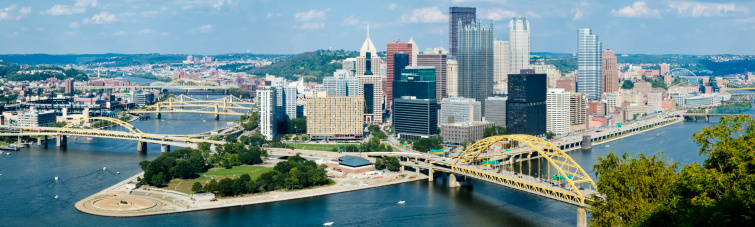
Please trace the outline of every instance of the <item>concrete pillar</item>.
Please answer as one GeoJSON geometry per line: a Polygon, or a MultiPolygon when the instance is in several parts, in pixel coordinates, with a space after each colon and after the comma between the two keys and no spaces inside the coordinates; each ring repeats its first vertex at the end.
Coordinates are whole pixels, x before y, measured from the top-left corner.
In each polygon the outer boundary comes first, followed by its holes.
{"type": "Polygon", "coordinates": [[[161,113],[156,113],[156,119],[161,119],[161,113]]]}
{"type": "Polygon", "coordinates": [[[591,139],[590,135],[583,135],[583,139],[581,148],[584,149],[591,149],[591,139]]]}
{"type": "Polygon", "coordinates": [[[400,172],[404,172],[404,166],[401,166],[400,168],[400,172]]]}
{"type": "Polygon", "coordinates": [[[67,136],[65,135],[58,135],[57,140],[57,147],[67,147],[67,136]]]}
{"type": "Polygon", "coordinates": [[[45,134],[42,141],[44,145],[44,147],[46,147],[48,146],[48,136],[46,135],[45,134]]]}
{"type": "Polygon", "coordinates": [[[42,137],[40,134],[37,138],[37,145],[40,146],[42,145],[42,137]]]}
{"type": "Polygon", "coordinates": [[[457,180],[454,174],[449,174],[448,179],[449,177],[448,185],[449,183],[449,188],[459,187],[461,186],[460,184],[457,180]]]}
{"type": "Polygon", "coordinates": [[[137,147],[137,151],[141,153],[146,153],[147,149],[147,143],[142,141],[138,141],[137,147]]]}
{"type": "Polygon", "coordinates": [[[428,173],[429,179],[429,180],[431,183],[434,179],[433,178],[433,171],[431,167],[429,170],[428,168],[429,175],[428,173]]]}
{"type": "Polygon", "coordinates": [[[419,175],[420,173],[420,168],[416,167],[415,168],[416,174],[419,175]]]}
{"type": "Polygon", "coordinates": [[[170,152],[170,145],[166,145],[165,144],[161,145],[161,151],[162,153],[166,152],[170,152]]]}
{"type": "Polygon", "coordinates": [[[709,117],[707,114],[705,117],[705,122],[708,123],[709,121],[709,117]]]}
{"type": "Polygon", "coordinates": [[[214,119],[214,120],[218,121],[216,120],[219,120],[219,114],[215,114],[214,119]]]}
{"type": "Polygon", "coordinates": [[[579,208],[577,214],[577,227],[587,227],[587,225],[586,212],[584,208],[579,208]]]}

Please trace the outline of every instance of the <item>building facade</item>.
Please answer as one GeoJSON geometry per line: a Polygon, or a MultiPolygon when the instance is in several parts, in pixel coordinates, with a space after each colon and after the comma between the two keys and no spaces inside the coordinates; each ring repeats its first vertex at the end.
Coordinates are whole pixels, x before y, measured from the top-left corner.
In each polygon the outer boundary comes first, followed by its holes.
{"type": "Polygon", "coordinates": [[[352,97],[328,97],[319,93],[317,97],[312,97],[307,99],[307,132],[312,140],[333,139],[359,139],[363,138],[364,129],[363,125],[364,105],[364,101],[363,97],[356,96],[352,97]]]}
{"type": "Polygon", "coordinates": [[[489,97],[485,100],[487,105],[485,111],[485,121],[490,122],[498,126],[506,127],[506,105],[508,98],[506,97],[489,97]]]}
{"type": "Polygon", "coordinates": [[[613,51],[608,49],[603,52],[602,57],[602,93],[613,93],[618,91],[619,77],[617,59],[613,51]]]}
{"type": "Polygon", "coordinates": [[[443,138],[443,142],[446,144],[452,144],[456,145],[461,144],[465,142],[471,144],[475,142],[484,138],[484,129],[494,125],[493,123],[489,122],[471,121],[473,122],[460,122],[442,125],[442,129],[441,134],[443,138]]]}
{"type": "Polygon", "coordinates": [[[593,35],[591,30],[587,28],[578,30],[578,75],[577,92],[583,93],[585,95],[591,100],[599,100],[602,93],[602,55],[602,45],[598,40],[598,35],[593,35]]]}
{"type": "Polygon", "coordinates": [[[392,101],[394,97],[392,91],[393,93],[393,82],[395,78],[400,76],[400,73],[403,67],[410,65],[413,59],[410,57],[413,55],[412,50],[412,43],[402,43],[394,42],[387,44],[387,50],[386,54],[387,62],[387,66],[386,85],[384,88],[386,99],[389,105],[392,101]],[[405,54],[398,57],[394,56],[399,53],[405,54]]]}
{"type": "Polygon", "coordinates": [[[383,115],[384,94],[382,88],[383,81],[384,77],[372,75],[373,76],[368,76],[357,76],[359,83],[359,96],[364,97],[365,101],[364,116],[364,122],[370,124],[382,124],[383,120],[382,113],[383,115]]]}
{"type": "MultiPolygon", "coordinates": [[[[483,27],[479,21],[459,29],[458,36],[458,66],[458,95],[467,98],[472,98],[481,102],[481,106],[484,111],[485,106],[484,100],[492,95],[493,89],[493,72],[494,68],[493,47],[493,24],[491,23],[489,27],[483,27]]],[[[461,21],[457,26],[462,27],[461,21]]]]}
{"type": "Polygon", "coordinates": [[[419,99],[436,99],[436,93],[435,68],[431,66],[407,66],[401,73],[400,77],[393,81],[393,88],[394,98],[400,98],[404,96],[413,96],[419,99]]]}
{"type": "Polygon", "coordinates": [[[568,133],[570,129],[570,94],[566,92],[562,89],[547,89],[546,112],[546,121],[547,119],[546,127],[546,131],[554,133],[558,135],[562,135],[568,133]]]}
{"type": "Polygon", "coordinates": [[[359,79],[355,76],[351,75],[347,70],[339,69],[334,72],[333,77],[327,77],[323,79],[323,91],[326,91],[327,96],[331,97],[342,96],[359,96],[359,85],[360,87],[359,79]]]}
{"type": "Polygon", "coordinates": [[[570,125],[572,130],[579,131],[587,129],[587,124],[589,115],[588,114],[587,98],[583,94],[579,93],[570,93],[570,125]]]}
{"type": "Polygon", "coordinates": [[[529,69],[530,53],[530,25],[526,18],[522,17],[515,17],[510,21],[509,28],[510,62],[509,69],[509,73],[519,73],[523,69],[529,69]]]}
{"type": "Polygon", "coordinates": [[[264,136],[268,140],[272,140],[276,136],[277,132],[277,127],[276,127],[278,115],[276,111],[277,101],[277,89],[269,86],[259,87],[257,90],[257,101],[259,108],[259,128],[260,134],[264,136]]]}
{"type": "Polygon", "coordinates": [[[533,69],[522,69],[519,74],[509,74],[508,86],[509,88],[509,95],[506,110],[506,123],[507,131],[512,134],[542,135],[546,133],[546,98],[547,80],[545,74],[535,74],[533,69]]]}
{"type": "Polygon", "coordinates": [[[494,90],[499,91],[507,91],[507,76],[510,71],[509,69],[510,61],[510,48],[509,41],[503,41],[494,39],[494,90]]]}
{"type": "Polygon", "coordinates": [[[443,99],[441,103],[440,118],[440,123],[441,125],[460,122],[478,121],[482,121],[482,114],[481,103],[472,99],[452,96],[448,98],[443,99]]]}
{"type": "Polygon", "coordinates": [[[457,56],[458,34],[458,30],[462,26],[466,26],[476,21],[476,8],[472,7],[449,7],[449,47],[450,55],[457,56]],[[458,23],[461,22],[461,25],[458,23]]]}
{"type": "Polygon", "coordinates": [[[48,127],[54,125],[56,122],[56,118],[57,114],[54,112],[42,112],[34,110],[28,110],[30,111],[25,111],[20,114],[19,113],[17,125],[19,127],[48,127]]]}
{"type": "Polygon", "coordinates": [[[416,99],[415,97],[405,96],[400,98],[394,99],[394,110],[393,119],[394,133],[400,138],[415,140],[422,138],[430,138],[437,135],[437,103],[435,99],[416,99]]]}
{"type": "Polygon", "coordinates": [[[447,97],[447,90],[446,86],[447,82],[446,80],[447,72],[447,55],[442,53],[425,53],[417,55],[417,66],[427,66],[434,67],[435,71],[436,93],[436,101],[440,102],[442,98],[447,97]]]}
{"type": "Polygon", "coordinates": [[[446,97],[450,97],[452,95],[458,95],[458,62],[455,60],[448,60],[447,63],[446,89],[447,93],[446,97]]]}

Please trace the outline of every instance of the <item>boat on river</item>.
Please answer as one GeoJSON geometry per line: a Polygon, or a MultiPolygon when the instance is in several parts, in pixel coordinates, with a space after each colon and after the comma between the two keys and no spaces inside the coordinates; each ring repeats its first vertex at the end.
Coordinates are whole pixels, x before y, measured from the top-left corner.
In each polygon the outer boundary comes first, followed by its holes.
{"type": "Polygon", "coordinates": [[[333,222],[327,222],[322,225],[326,226],[331,226],[335,223],[333,222]]]}

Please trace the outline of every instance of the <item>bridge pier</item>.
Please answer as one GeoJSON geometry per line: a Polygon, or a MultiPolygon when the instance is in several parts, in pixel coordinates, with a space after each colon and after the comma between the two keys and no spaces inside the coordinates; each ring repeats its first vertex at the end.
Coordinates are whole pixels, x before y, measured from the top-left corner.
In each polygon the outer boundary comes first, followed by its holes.
{"type": "Polygon", "coordinates": [[[161,151],[162,153],[169,152],[170,152],[170,145],[166,145],[165,144],[161,145],[161,151]]]}
{"type": "Polygon", "coordinates": [[[433,176],[433,172],[432,168],[429,168],[428,170],[429,182],[432,182],[434,178],[433,176]]]}
{"type": "Polygon", "coordinates": [[[161,113],[156,113],[156,119],[161,119],[161,113]]]}
{"type": "Polygon", "coordinates": [[[586,212],[584,208],[579,208],[577,212],[577,227],[587,227],[587,225],[586,212]]]}
{"type": "Polygon", "coordinates": [[[591,136],[589,135],[583,135],[583,139],[581,147],[583,149],[591,149],[591,136]]]}
{"type": "Polygon", "coordinates": [[[461,185],[457,180],[457,179],[454,174],[449,174],[448,179],[449,179],[448,184],[450,189],[451,188],[460,187],[461,185]]]}
{"type": "Polygon", "coordinates": [[[44,143],[44,147],[47,147],[47,142],[48,144],[47,138],[48,140],[47,135],[41,136],[43,135],[41,135],[37,137],[37,144],[38,146],[42,146],[44,143]]]}
{"type": "Polygon", "coordinates": [[[709,121],[709,117],[707,114],[705,117],[705,122],[708,123],[709,121]]]}
{"type": "Polygon", "coordinates": [[[218,121],[216,120],[219,120],[219,114],[215,114],[214,119],[214,120],[218,121]]]}
{"type": "Polygon", "coordinates": [[[67,136],[65,135],[58,135],[57,140],[57,147],[67,147],[67,136]]]}
{"type": "Polygon", "coordinates": [[[138,141],[137,147],[137,151],[141,153],[146,153],[147,149],[147,143],[142,141],[138,141]]]}

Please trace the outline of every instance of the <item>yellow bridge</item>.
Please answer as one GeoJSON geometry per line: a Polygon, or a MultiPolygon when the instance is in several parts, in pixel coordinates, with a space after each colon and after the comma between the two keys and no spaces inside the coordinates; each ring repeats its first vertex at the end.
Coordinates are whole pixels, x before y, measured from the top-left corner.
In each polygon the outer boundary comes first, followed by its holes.
{"type": "Polygon", "coordinates": [[[239,116],[244,115],[253,109],[254,103],[245,101],[231,95],[220,99],[208,100],[203,100],[197,99],[184,95],[180,95],[176,97],[172,97],[152,105],[146,106],[141,109],[135,109],[128,112],[132,114],[138,114],[155,113],[157,118],[161,118],[161,113],[187,113],[214,114],[215,120],[219,120],[219,115],[232,115],[239,116]]]}
{"type": "Polygon", "coordinates": [[[449,173],[449,187],[459,187],[455,176],[459,175],[476,179],[571,204],[581,207],[585,207],[592,194],[597,194],[595,182],[591,178],[575,161],[559,148],[544,140],[533,136],[525,135],[503,135],[485,138],[471,145],[460,155],[454,158],[445,158],[438,155],[403,152],[371,152],[366,155],[373,156],[395,156],[405,158],[403,166],[414,167],[417,171],[427,168],[432,182],[432,172],[441,171],[449,173]]]}
{"type": "Polygon", "coordinates": [[[225,142],[219,141],[195,138],[191,138],[187,135],[175,135],[155,134],[145,133],[128,123],[115,118],[103,117],[91,117],[70,123],[65,126],[60,128],[54,127],[11,127],[18,132],[6,133],[0,133],[0,136],[29,136],[34,135],[38,136],[38,145],[47,144],[47,136],[55,136],[57,140],[57,147],[63,147],[67,146],[67,136],[76,136],[114,139],[138,141],[137,151],[145,153],[147,148],[146,143],[160,144],[163,152],[169,151],[171,146],[198,148],[199,143],[205,142],[214,146],[225,144],[225,142]]]}

